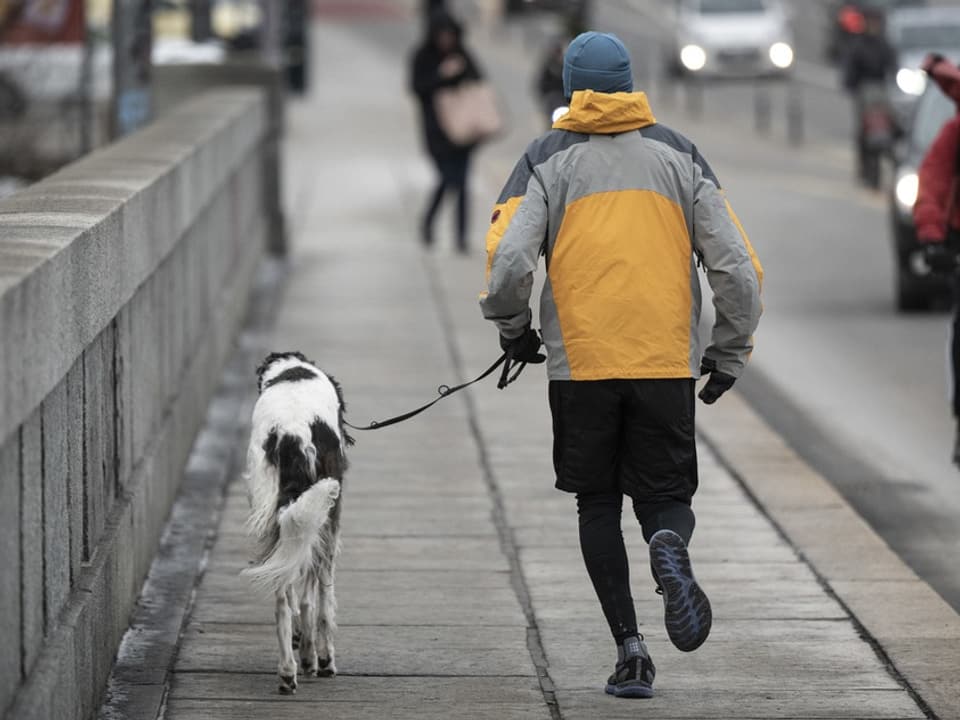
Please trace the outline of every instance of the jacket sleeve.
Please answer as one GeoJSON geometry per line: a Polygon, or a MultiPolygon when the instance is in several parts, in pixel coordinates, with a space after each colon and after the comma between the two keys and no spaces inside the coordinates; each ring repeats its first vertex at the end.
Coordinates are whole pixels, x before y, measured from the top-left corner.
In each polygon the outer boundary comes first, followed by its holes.
{"type": "Polygon", "coordinates": [[[960,131],[960,120],[956,117],[943,127],[927,152],[918,171],[919,179],[918,195],[913,211],[918,240],[930,242],[942,242],[946,235],[947,217],[946,217],[950,191],[957,168],[957,136],[960,131]]]}
{"type": "Polygon", "coordinates": [[[533,284],[533,274],[536,269],[540,250],[546,235],[548,218],[546,192],[526,153],[517,164],[506,184],[494,209],[486,239],[487,259],[487,289],[480,297],[481,309],[484,317],[495,322],[500,333],[507,338],[517,337],[531,321],[532,314],[529,305],[533,284]]]}
{"type": "Polygon", "coordinates": [[[694,166],[693,245],[706,270],[708,281],[714,293],[715,321],[710,344],[703,355],[713,362],[718,370],[734,377],[740,377],[753,349],[753,334],[758,324],[762,309],[760,294],[763,275],[763,269],[742,226],[722,192],[715,176],[707,163],[693,148],[694,166]]]}

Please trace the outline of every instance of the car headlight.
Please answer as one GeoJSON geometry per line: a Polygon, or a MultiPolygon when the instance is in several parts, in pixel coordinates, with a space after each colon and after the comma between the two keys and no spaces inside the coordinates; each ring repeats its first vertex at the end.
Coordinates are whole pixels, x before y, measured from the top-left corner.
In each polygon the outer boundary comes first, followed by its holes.
{"type": "Polygon", "coordinates": [[[685,45],[681,50],[680,55],[681,62],[686,69],[692,71],[699,71],[706,65],[706,53],[702,47],[694,44],[685,45]]]}
{"type": "Polygon", "coordinates": [[[793,64],[794,58],[794,52],[791,46],[785,42],[775,42],[769,49],[769,56],[771,61],[777,68],[784,69],[788,68],[793,64]]]}
{"type": "Polygon", "coordinates": [[[905,171],[900,174],[895,184],[894,193],[901,210],[906,213],[912,211],[917,200],[919,187],[919,178],[917,173],[913,171],[905,171]]]}
{"type": "Polygon", "coordinates": [[[922,70],[910,68],[900,68],[896,75],[896,83],[900,90],[906,94],[915,96],[919,96],[923,93],[926,86],[926,75],[922,70]]]}

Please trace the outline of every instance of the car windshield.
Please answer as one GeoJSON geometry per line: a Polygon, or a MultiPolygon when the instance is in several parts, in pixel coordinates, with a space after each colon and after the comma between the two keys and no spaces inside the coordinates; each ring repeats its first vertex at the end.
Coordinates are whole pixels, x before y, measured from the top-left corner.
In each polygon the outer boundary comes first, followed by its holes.
{"type": "Polygon", "coordinates": [[[766,0],[700,0],[699,5],[699,12],[704,15],[723,14],[754,13],[763,13],[766,7],[766,0]]]}
{"type": "Polygon", "coordinates": [[[911,143],[916,149],[924,150],[930,146],[943,126],[957,111],[955,103],[950,99],[936,86],[931,84],[920,100],[916,109],[911,130],[911,143]]]}
{"type": "Polygon", "coordinates": [[[922,50],[930,48],[949,48],[960,47],[960,22],[923,25],[904,25],[897,30],[894,42],[899,48],[907,50],[922,50]]]}

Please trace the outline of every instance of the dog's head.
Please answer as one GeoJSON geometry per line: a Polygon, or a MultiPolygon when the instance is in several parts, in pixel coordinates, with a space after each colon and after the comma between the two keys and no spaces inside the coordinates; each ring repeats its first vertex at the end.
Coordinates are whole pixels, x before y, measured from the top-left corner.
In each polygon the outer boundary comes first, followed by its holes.
{"type": "Polygon", "coordinates": [[[286,360],[295,360],[307,363],[312,364],[302,353],[293,351],[287,352],[277,352],[269,354],[257,368],[256,372],[258,379],[258,390],[262,392],[263,389],[265,376],[273,365],[279,362],[286,360]]]}

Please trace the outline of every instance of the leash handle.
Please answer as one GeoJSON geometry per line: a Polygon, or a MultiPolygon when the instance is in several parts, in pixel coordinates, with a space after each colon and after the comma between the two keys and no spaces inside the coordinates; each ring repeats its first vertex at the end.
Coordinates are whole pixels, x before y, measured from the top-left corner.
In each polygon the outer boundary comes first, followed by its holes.
{"type": "Polygon", "coordinates": [[[372,421],[368,426],[356,426],[345,420],[344,425],[356,431],[367,431],[385,428],[412,418],[428,409],[441,400],[486,378],[503,365],[504,369],[497,387],[502,389],[514,381],[519,375],[526,363],[522,363],[515,373],[510,377],[509,372],[512,359],[512,350],[503,353],[495,362],[480,375],[472,380],[453,387],[441,385],[437,388],[438,396],[428,403],[420,407],[403,414],[381,421],[372,421]]]}

